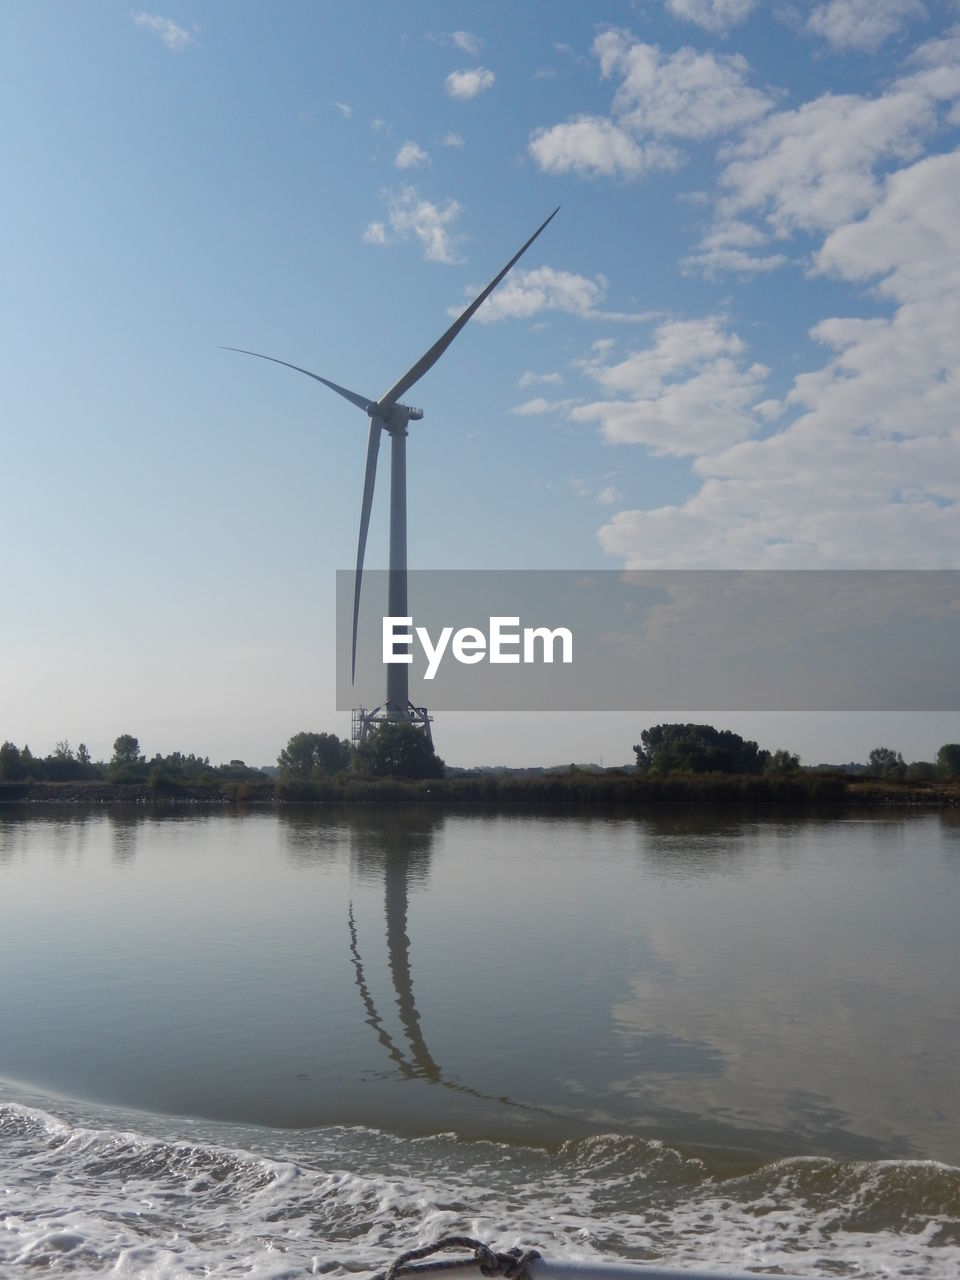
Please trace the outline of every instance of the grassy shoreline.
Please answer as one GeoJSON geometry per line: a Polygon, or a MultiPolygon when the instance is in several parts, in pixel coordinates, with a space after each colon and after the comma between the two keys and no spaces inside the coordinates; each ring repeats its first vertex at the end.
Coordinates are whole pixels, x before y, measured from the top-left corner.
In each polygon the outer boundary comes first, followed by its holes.
{"type": "Polygon", "coordinates": [[[344,774],[332,778],[282,781],[214,781],[203,784],[169,784],[160,788],[145,783],[119,784],[100,781],[44,782],[0,782],[0,804],[80,804],[92,806],[124,804],[224,804],[262,807],[293,804],[348,804],[378,802],[479,803],[518,806],[543,804],[645,809],[669,806],[706,807],[735,805],[741,807],[814,808],[869,807],[938,809],[960,807],[960,782],[905,783],[816,773],[769,776],[706,774],[674,774],[662,776],[574,772],[533,777],[492,774],[436,780],[370,779],[344,774]]]}

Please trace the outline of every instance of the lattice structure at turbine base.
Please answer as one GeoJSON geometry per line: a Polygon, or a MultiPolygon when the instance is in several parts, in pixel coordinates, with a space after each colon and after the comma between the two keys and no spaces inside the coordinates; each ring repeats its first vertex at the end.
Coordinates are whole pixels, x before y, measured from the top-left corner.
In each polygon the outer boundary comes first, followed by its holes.
{"type": "MultiPolygon", "coordinates": [[[[384,707],[379,706],[370,711],[362,707],[352,709],[352,726],[351,737],[354,747],[382,724],[398,718],[389,714],[384,707]]],[[[407,712],[403,719],[424,732],[432,746],[432,734],[430,726],[433,718],[425,707],[417,707],[408,702],[407,712]]]]}

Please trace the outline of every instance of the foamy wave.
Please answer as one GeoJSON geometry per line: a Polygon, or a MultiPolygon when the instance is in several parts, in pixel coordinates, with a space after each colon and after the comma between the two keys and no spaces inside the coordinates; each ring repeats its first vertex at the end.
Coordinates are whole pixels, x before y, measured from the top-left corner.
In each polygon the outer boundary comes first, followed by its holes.
{"type": "Polygon", "coordinates": [[[659,1261],[668,1266],[769,1270],[879,1278],[895,1273],[931,1278],[960,1273],[960,1170],[933,1163],[785,1160],[720,1180],[700,1161],[653,1142],[615,1136],[589,1138],[548,1150],[438,1136],[410,1141],[363,1128],[291,1132],[222,1129],[224,1144],[209,1141],[215,1125],[191,1126],[203,1140],[192,1141],[67,1121],[43,1110],[0,1102],[0,1268],[139,1277],[247,1276],[269,1278],[371,1271],[387,1265],[400,1251],[454,1230],[480,1236],[498,1247],[533,1244],[550,1257],[659,1261]]]}

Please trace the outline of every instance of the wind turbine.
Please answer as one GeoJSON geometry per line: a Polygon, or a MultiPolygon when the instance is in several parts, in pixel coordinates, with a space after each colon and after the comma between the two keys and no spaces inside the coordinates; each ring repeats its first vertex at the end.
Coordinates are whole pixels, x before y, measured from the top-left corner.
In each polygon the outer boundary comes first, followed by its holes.
{"type": "MultiPolygon", "coordinates": [[[[408,422],[423,419],[423,410],[400,403],[400,398],[427,373],[491,293],[559,211],[558,206],[440,338],[377,400],[351,391],[315,373],[272,356],[233,347],[222,348],[272,361],[313,378],[364,411],[370,420],[361,510],[353,606],[351,680],[355,682],[358,621],[363,565],[376,476],[381,433],[386,431],[391,441],[391,469],[388,598],[388,614],[393,617],[408,616],[407,599],[406,442],[408,422]]],[[[429,732],[429,719],[424,708],[414,708],[409,700],[407,664],[393,663],[387,666],[386,717],[378,716],[379,709],[361,715],[360,736],[381,719],[415,722],[429,732]]]]}

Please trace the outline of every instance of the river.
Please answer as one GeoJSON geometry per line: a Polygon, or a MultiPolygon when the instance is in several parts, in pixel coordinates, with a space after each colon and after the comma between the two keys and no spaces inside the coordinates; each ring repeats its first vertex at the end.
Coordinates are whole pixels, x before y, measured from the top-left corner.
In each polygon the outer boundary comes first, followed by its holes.
{"type": "Polygon", "coordinates": [[[307,807],[268,812],[23,807],[0,808],[0,1267],[55,1267],[60,1274],[287,1276],[377,1269],[402,1250],[449,1230],[538,1247],[549,1257],[659,1260],[663,1265],[770,1269],[813,1275],[936,1276],[960,1273],[960,816],[951,813],[778,818],[678,811],[641,817],[473,811],[430,806],[307,807]]]}

